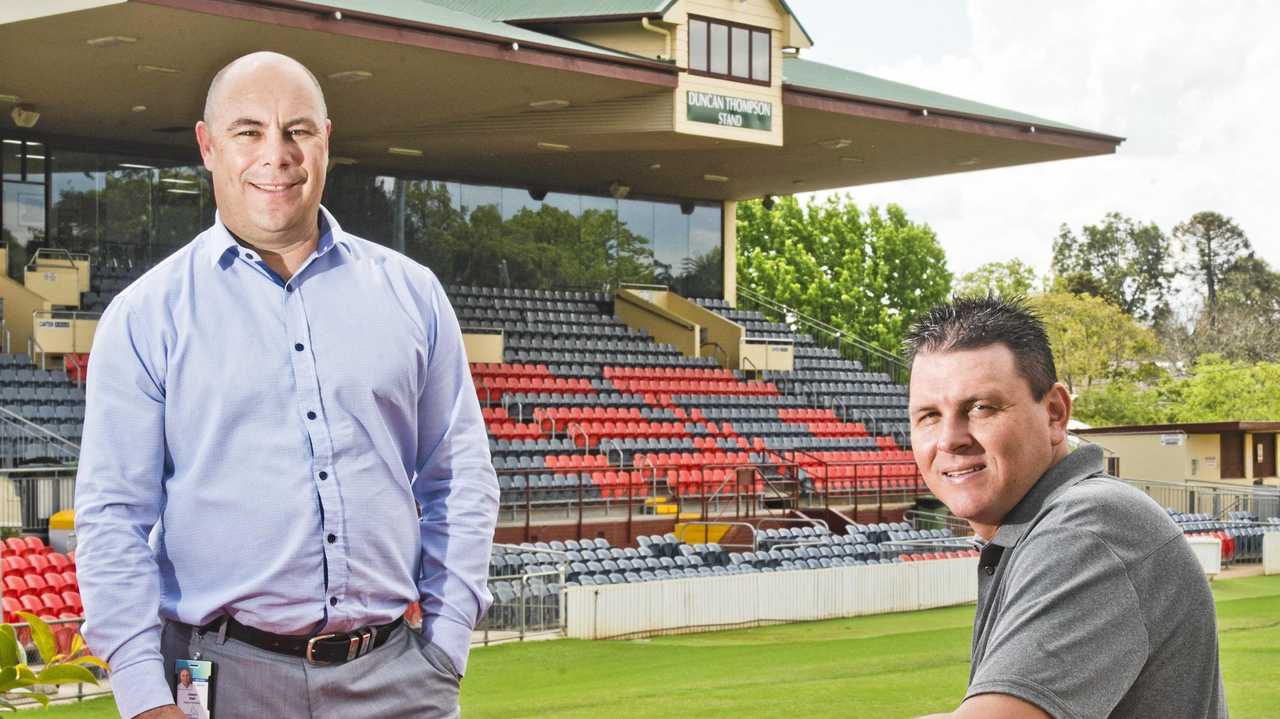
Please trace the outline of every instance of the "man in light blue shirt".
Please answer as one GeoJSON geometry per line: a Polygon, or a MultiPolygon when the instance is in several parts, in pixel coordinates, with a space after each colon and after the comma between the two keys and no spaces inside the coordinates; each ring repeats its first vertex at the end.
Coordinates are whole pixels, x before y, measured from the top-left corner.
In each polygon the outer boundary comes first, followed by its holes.
{"type": "Polygon", "coordinates": [[[198,652],[217,664],[215,716],[457,716],[457,681],[465,670],[471,632],[492,601],[485,582],[499,493],[457,320],[439,282],[429,270],[382,246],[347,234],[321,205],[331,129],[318,81],[297,61],[272,53],[255,53],[232,62],[213,79],[197,137],[220,211],[214,225],[119,294],[102,317],[93,347],[76,499],[79,578],[86,610],[84,633],[91,649],[109,661],[117,704],[123,717],[182,717],[171,691],[174,661],[198,652]],[[412,602],[420,602],[425,616],[421,638],[405,629],[399,619],[412,602]]]}

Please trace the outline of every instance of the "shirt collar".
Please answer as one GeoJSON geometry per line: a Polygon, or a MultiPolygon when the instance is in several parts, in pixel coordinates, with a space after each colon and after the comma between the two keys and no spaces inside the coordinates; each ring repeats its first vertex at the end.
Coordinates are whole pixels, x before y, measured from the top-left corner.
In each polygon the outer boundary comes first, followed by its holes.
{"type": "MultiPolygon", "coordinates": [[[[205,241],[211,263],[217,268],[229,251],[240,247],[235,238],[222,222],[220,213],[215,212],[215,223],[206,234],[205,241]]],[[[336,245],[350,250],[350,242],[346,234],[327,209],[321,205],[319,209],[320,235],[315,253],[316,257],[322,256],[336,245]]]]}
{"type": "Polygon", "coordinates": [[[1042,508],[1059,492],[1085,478],[1103,472],[1104,460],[1102,447],[1095,444],[1085,444],[1069,454],[1056,464],[1049,468],[1007,515],[990,542],[1005,547],[1012,547],[1018,543],[1042,508]]]}

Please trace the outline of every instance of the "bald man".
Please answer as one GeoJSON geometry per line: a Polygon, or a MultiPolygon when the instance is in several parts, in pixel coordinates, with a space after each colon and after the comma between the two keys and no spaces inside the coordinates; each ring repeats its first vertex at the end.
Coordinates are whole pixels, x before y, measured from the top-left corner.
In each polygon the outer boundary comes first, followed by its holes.
{"type": "Polygon", "coordinates": [[[485,582],[499,492],[455,314],[431,271],[380,245],[345,233],[322,205],[331,129],[321,88],[309,70],[286,56],[263,52],[236,59],[214,77],[195,133],[218,203],[215,224],[123,291],[103,314],[95,339],[77,487],[78,564],[89,646],[112,665],[112,686],[122,717],[182,719],[169,680],[179,658],[213,661],[217,719],[240,717],[455,717],[471,632],[492,601],[485,582]],[[403,625],[403,612],[417,601],[425,619],[420,635],[403,625]]]}

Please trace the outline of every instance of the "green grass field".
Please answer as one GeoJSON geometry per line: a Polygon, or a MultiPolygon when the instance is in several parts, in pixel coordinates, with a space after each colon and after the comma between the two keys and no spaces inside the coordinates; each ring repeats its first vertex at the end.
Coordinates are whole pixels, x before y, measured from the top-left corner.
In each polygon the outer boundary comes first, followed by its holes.
{"type": "MultiPolygon", "coordinates": [[[[608,717],[612,719],[729,716],[770,717],[907,717],[954,708],[966,687],[972,606],[644,640],[611,642],[549,641],[474,649],[463,693],[464,716],[473,719],[528,717],[608,717]]],[[[1274,717],[1280,704],[1280,577],[1254,577],[1215,582],[1221,642],[1221,657],[1232,718],[1236,719],[1274,717]]],[[[109,699],[52,709],[45,716],[88,718],[117,716],[109,699]]]]}

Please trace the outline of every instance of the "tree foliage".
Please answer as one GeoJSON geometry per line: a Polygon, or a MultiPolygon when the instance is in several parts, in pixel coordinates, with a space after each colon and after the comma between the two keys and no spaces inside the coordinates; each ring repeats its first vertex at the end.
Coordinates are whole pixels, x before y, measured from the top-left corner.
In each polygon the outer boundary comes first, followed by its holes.
{"type": "Polygon", "coordinates": [[[989,262],[962,276],[956,283],[955,294],[965,296],[1029,297],[1036,289],[1037,275],[1033,267],[1016,258],[1008,261],[989,262]]]}
{"type": "Polygon", "coordinates": [[[1171,244],[1164,232],[1154,223],[1144,224],[1112,211],[1099,224],[1083,225],[1079,236],[1064,224],[1053,244],[1053,271],[1057,279],[1059,290],[1079,294],[1090,294],[1110,301],[1132,317],[1146,321],[1161,314],[1167,307],[1170,284],[1174,276],[1174,265],[1171,244]]]}
{"type": "Polygon", "coordinates": [[[847,196],[833,195],[821,202],[810,200],[802,206],[794,197],[781,197],[770,211],[757,201],[738,204],[738,281],[762,294],[896,354],[905,332],[916,316],[949,296],[952,277],[946,265],[945,254],[930,227],[910,221],[902,209],[895,205],[863,211],[847,196]]]}
{"type": "Polygon", "coordinates": [[[96,685],[98,680],[86,667],[93,666],[107,672],[107,663],[90,655],[79,634],[75,634],[67,653],[60,653],[53,633],[44,621],[30,613],[18,612],[19,616],[30,626],[32,640],[44,664],[38,674],[28,665],[13,624],[0,624],[0,709],[16,710],[15,700],[31,700],[47,707],[49,698],[34,688],[40,686],[82,683],[96,685]]]}
{"type": "Polygon", "coordinates": [[[1153,332],[1142,326],[1118,307],[1099,297],[1058,292],[1036,296],[1030,302],[1043,318],[1053,351],[1059,377],[1072,392],[1089,387],[1099,380],[1117,376],[1149,360],[1157,353],[1159,345],[1153,332]]]}
{"type": "Polygon", "coordinates": [[[1183,269],[1194,279],[1204,292],[1210,325],[1215,327],[1218,302],[1218,286],[1224,274],[1241,258],[1251,253],[1251,245],[1243,230],[1232,220],[1216,212],[1205,211],[1196,213],[1188,220],[1176,226],[1172,234],[1183,246],[1188,258],[1183,269]]]}
{"type": "Polygon", "coordinates": [[[1200,358],[1185,377],[1168,376],[1145,385],[1126,380],[1116,381],[1087,390],[1077,398],[1073,414],[1082,421],[1097,426],[1162,423],[1272,420],[1280,416],[1280,393],[1274,390],[1280,383],[1280,363],[1257,363],[1233,362],[1215,354],[1207,354],[1200,358]]]}

